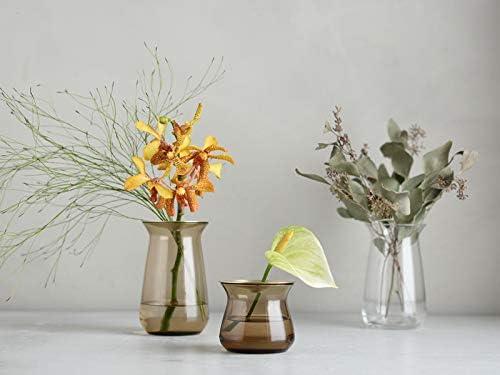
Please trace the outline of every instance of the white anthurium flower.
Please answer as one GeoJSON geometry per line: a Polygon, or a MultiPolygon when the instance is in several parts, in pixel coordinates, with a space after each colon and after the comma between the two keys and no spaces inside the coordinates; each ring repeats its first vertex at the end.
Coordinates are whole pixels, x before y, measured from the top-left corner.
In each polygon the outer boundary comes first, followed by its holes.
{"type": "Polygon", "coordinates": [[[270,250],[264,254],[269,264],[295,276],[311,287],[318,288],[330,287],[335,288],[337,287],[332,276],[327,260],[320,242],[312,232],[305,228],[300,226],[290,226],[281,229],[275,237],[270,250]],[[285,237],[285,241],[281,240],[285,237]]]}

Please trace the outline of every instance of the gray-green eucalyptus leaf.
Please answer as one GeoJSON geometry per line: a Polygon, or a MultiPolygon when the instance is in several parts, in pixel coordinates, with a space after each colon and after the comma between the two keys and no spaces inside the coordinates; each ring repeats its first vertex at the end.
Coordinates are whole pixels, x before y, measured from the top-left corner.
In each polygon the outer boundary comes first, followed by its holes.
{"type": "Polygon", "coordinates": [[[381,189],[382,196],[391,202],[397,205],[397,214],[404,215],[409,215],[411,211],[410,206],[409,192],[397,192],[387,189],[382,186],[381,189]]]}
{"type": "Polygon", "coordinates": [[[425,174],[429,174],[440,170],[444,168],[448,165],[449,155],[452,146],[452,142],[448,141],[443,145],[427,153],[423,157],[423,165],[425,174]]]}
{"type": "Polygon", "coordinates": [[[425,178],[425,174],[422,174],[415,176],[405,181],[401,186],[401,190],[404,191],[408,191],[412,190],[416,188],[423,182],[425,178]]]}
{"type": "Polygon", "coordinates": [[[346,218],[352,218],[352,217],[349,212],[345,207],[338,207],[337,210],[337,212],[341,217],[346,218]]]}
{"type": "Polygon", "coordinates": [[[385,188],[389,190],[396,191],[398,191],[400,186],[400,184],[398,180],[396,178],[392,177],[388,177],[381,180],[379,180],[380,184],[385,188]]]}
{"type": "Polygon", "coordinates": [[[330,185],[330,184],[327,180],[320,176],[315,174],[309,174],[300,172],[298,169],[295,169],[295,172],[301,176],[315,181],[320,182],[325,184],[330,185]]]}
{"type": "Polygon", "coordinates": [[[396,142],[387,142],[381,146],[380,150],[384,156],[390,158],[394,171],[402,177],[407,178],[411,169],[413,162],[413,158],[404,148],[403,144],[396,142]]]}
{"type": "Polygon", "coordinates": [[[387,126],[388,133],[389,137],[392,142],[399,142],[403,144],[403,146],[406,145],[408,135],[406,131],[400,129],[396,122],[392,119],[390,119],[387,126]]]}
{"type": "Polygon", "coordinates": [[[334,144],[332,143],[318,143],[317,148],[316,146],[315,150],[319,150],[324,149],[334,144]]]}
{"type": "Polygon", "coordinates": [[[380,164],[377,172],[378,178],[378,180],[382,180],[388,178],[390,178],[390,175],[385,165],[384,164],[380,164]]]}
{"type": "Polygon", "coordinates": [[[401,130],[395,121],[391,118],[392,119],[389,119],[387,127],[388,135],[391,141],[395,142],[399,142],[401,130]]]}
{"type": "Polygon", "coordinates": [[[424,204],[426,207],[431,205],[435,203],[441,196],[443,191],[442,189],[429,188],[424,191],[424,204]]]}
{"type": "Polygon", "coordinates": [[[410,208],[410,213],[407,215],[399,215],[397,218],[398,222],[403,223],[412,223],[416,214],[422,209],[424,202],[423,196],[423,192],[420,188],[415,188],[409,192],[410,208]]]}
{"type": "Polygon", "coordinates": [[[366,209],[368,206],[367,194],[363,187],[360,183],[353,179],[352,179],[350,180],[349,181],[349,188],[354,200],[355,201],[366,209]]]}
{"type": "Polygon", "coordinates": [[[335,171],[341,173],[345,173],[351,176],[359,176],[358,169],[356,166],[353,162],[345,161],[339,161],[335,159],[337,158],[331,158],[329,164],[330,168],[335,171]]]}
{"type": "Polygon", "coordinates": [[[363,221],[365,222],[369,222],[369,211],[362,206],[358,203],[354,201],[347,198],[343,199],[342,200],[342,201],[349,213],[351,217],[357,220],[363,221]]]}
{"type": "Polygon", "coordinates": [[[363,156],[355,162],[358,168],[358,170],[361,175],[369,177],[373,179],[377,179],[377,177],[378,173],[377,168],[373,161],[367,156],[363,156]]]}

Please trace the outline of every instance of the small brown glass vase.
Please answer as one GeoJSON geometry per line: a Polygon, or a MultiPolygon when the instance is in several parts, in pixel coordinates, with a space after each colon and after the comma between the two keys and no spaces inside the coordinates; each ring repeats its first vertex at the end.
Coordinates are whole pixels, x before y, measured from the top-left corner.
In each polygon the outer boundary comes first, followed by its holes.
{"type": "Polygon", "coordinates": [[[147,333],[158,335],[181,335],[198,334],[204,329],[208,321],[208,308],[206,283],[201,241],[201,233],[208,223],[204,222],[175,222],[143,222],[149,234],[149,249],[146,263],[140,310],[140,321],[147,333]]]}
{"type": "Polygon", "coordinates": [[[293,283],[280,281],[268,282],[241,280],[222,282],[221,283],[227,294],[227,303],[220,331],[220,343],[229,351],[239,353],[277,353],[287,351],[294,341],[294,330],[287,304],[287,296],[293,283]]]}

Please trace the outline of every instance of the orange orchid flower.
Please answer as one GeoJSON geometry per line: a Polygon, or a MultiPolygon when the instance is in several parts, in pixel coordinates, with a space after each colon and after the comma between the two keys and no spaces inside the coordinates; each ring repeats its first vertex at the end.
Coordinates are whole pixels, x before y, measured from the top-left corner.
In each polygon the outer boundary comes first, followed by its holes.
{"type": "Polygon", "coordinates": [[[199,168],[198,182],[208,181],[208,172],[212,172],[219,179],[221,176],[222,163],[218,163],[210,164],[210,160],[222,160],[234,164],[233,158],[228,154],[226,149],[218,144],[218,142],[216,138],[212,136],[208,136],[205,140],[204,145],[202,148],[195,146],[188,146],[186,150],[190,151],[190,155],[185,158],[186,161],[193,160],[193,165],[199,168]],[[223,152],[222,154],[213,154],[218,151],[223,152]]]}
{"type": "Polygon", "coordinates": [[[178,219],[182,214],[183,209],[189,207],[190,212],[195,212],[199,207],[198,197],[208,192],[214,192],[215,188],[209,178],[209,173],[213,173],[217,178],[221,178],[222,162],[211,163],[215,160],[224,161],[234,164],[234,161],[225,148],[219,145],[216,138],[212,136],[207,136],[203,147],[191,146],[191,136],[194,125],[200,120],[203,107],[200,102],[193,118],[180,126],[176,121],[163,116],[158,117],[157,127],[152,126],[141,121],[136,121],[136,128],[154,137],[143,149],[143,158],[134,155],[132,159],[139,172],[135,175],[128,177],[124,183],[124,187],[127,191],[131,191],[144,185],[148,188],[151,200],[158,210],[165,210],[170,219],[175,216],[175,206],[177,206],[178,219]],[[160,177],[152,177],[146,173],[145,162],[149,162],[153,170],[164,171],[160,177]],[[166,129],[169,123],[172,127],[173,141],[166,141],[166,129]],[[171,169],[175,167],[175,172],[171,175],[171,169]]]}
{"type": "Polygon", "coordinates": [[[125,190],[130,191],[134,190],[145,184],[147,184],[148,189],[151,191],[156,191],[162,198],[167,199],[173,197],[173,192],[169,188],[164,186],[158,178],[152,178],[146,173],[144,160],[140,157],[134,156],[132,160],[136,167],[139,173],[137,175],[131,176],[124,182],[124,186],[125,190]]]}

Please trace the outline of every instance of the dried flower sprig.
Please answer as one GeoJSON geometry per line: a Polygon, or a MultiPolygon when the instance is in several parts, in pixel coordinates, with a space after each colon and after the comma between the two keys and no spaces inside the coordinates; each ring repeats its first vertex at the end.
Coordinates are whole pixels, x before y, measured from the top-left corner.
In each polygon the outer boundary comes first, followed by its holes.
{"type": "Polygon", "coordinates": [[[341,116],[342,108],[336,105],[332,112],[334,117],[334,127],[329,126],[328,131],[334,134],[336,138],[336,144],[340,149],[344,155],[353,161],[357,159],[357,155],[352,146],[349,135],[344,131],[342,124],[343,121],[341,116]]]}
{"type": "Polygon", "coordinates": [[[411,155],[419,155],[425,148],[423,141],[426,135],[426,133],[422,128],[415,124],[411,125],[408,131],[408,141],[407,148],[411,155]]]}
{"type": "Polygon", "coordinates": [[[424,148],[422,141],[426,134],[424,130],[415,124],[407,130],[403,130],[391,119],[388,124],[389,142],[383,144],[380,149],[383,155],[391,160],[392,171],[382,163],[377,167],[368,154],[368,147],[365,143],[359,153],[353,149],[350,138],[344,128],[340,107],[336,106],[333,112],[333,126],[329,121],[325,125],[325,133],[330,133],[335,137],[332,143],[320,143],[316,149],[331,147],[330,158],[327,163],[326,177],[313,174],[306,174],[296,170],[298,174],[310,179],[330,185],[330,190],[344,205],[337,210],[342,217],[356,219],[373,224],[385,219],[404,224],[418,224],[423,220],[430,209],[441,197],[443,192],[454,191],[460,200],[466,199],[467,180],[454,174],[451,165],[456,156],[462,156],[460,174],[466,171],[477,161],[478,153],[470,150],[459,151],[450,157],[451,141],[423,155],[424,172],[410,178],[410,171],[413,164],[413,155],[418,155],[424,148]]]}
{"type": "MultiPolygon", "coordinates": [[[[50,260],[51,266],[47,280],[54,281],[59,262],[63,255],[69,253],[82,256],[82,266],[90,255],[111,216],[138,220],[130,215],[129,208],[134,205],[147,209],[160,220],[168,220],[165,210],[158,208],[151,198],[149,189],[144,187],[131,191],[124,190],[123,181],[134,172],[129,155],[138,155],[145,141],[145,136],[134,129],[133,124],[143,118],[146,122],[167,117],[173,120],[179,116],[181,106],[195,98],[223,77],[222,61],[212,61],[197,82],[189,78],[181,95],[175,96],[173,86],[173,71],[169,62],[159,58],[156,48],[148,48],[153,60],[153,69],[148,72],[141,72],[135,86],[137,95],[131,102],[117,99],[115,84],[91,91],[88,95],[80,95],[65,89],[58,94],[70,102],[64,106],[74,108],[73,116],[60,114],[51,103],[38,93],[38,86],[26,91],[0,89],[0,99],[20,125],[19,133],[25,129],[31,140],[27,142],[4,135],[0,136],[0,253],[0,267],[19,254],[20,265],[39,260],[50,260]],[[25,224],[36,222],[37,216],[42,220],[32,226],[25,224]],[[31,217],[31,221],[24,221],[23,217],[31,217]]],[[[134,158],[134,163],[140,174],[145,173],[139,160],[134,158]]],[[[146,184],[156,186],[156,192],[162,191],[155,179],[146,184]]]]}
{"type": "Polygon", "coordinates": [[[301,176],[329,185],[330,190],[343,205],[336,210],[340,216],[365,222],[373,236],[372,244],[383,257],[380,279],[380,286],[378,311],[385,312],[385,318],[388,317],[391,298],[398,298],[402,311],[406,313],[405,294],[399,292],[407,288],[400,264],[403,239],[410,237],[414,241],[422,229],[425,218],[429,211],[445,192],[455,191],[459,200],[467,199],[466,188],[467,180],[462,177],[463,173],[472,167],[478,158],[478,152],[466,150],[459,151],[450,157],[451,141],[423,155],[423,173],[414,176],[410,176],[414,156],[419,154],[424,148],[422,141],[426,134],[424,130],[416,125],[412,125],[408,130],[401,130],[394,120],[389,120],[387,130],[390,140],[380,147],[381,154],[390,160],[392,168],[381,163],[377,167],[368,154],[368,149],[365,144],[358,154],[353,148],[349,137],[344,129],[340,107],[336,106],[333,112],[334,127],[327,121],[324,132],[333,134],[334,140],[330,143],[320,143],[316,149],[331,148],[325,177],[296,171],[301,176]],[[461,156],[460,169],[457,174],[452,168],[452,163],[457,156],[461,156]]]}

